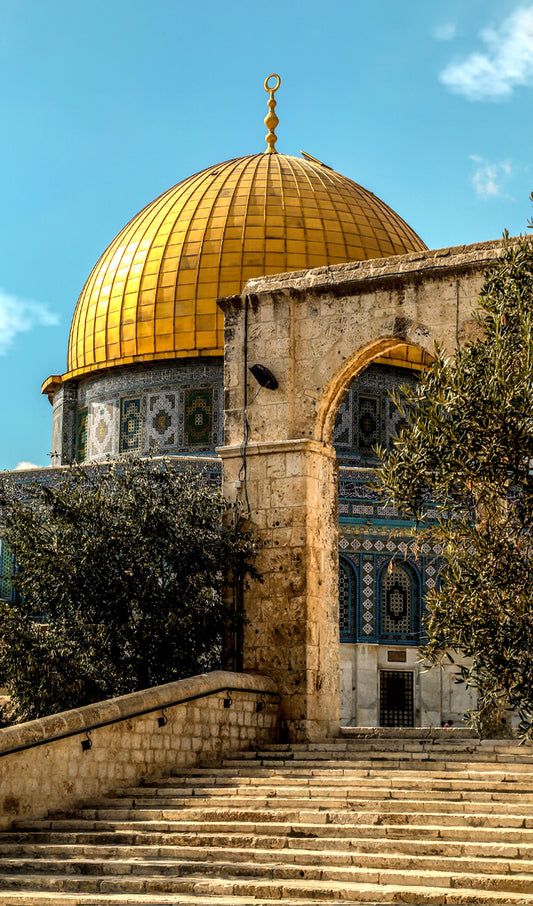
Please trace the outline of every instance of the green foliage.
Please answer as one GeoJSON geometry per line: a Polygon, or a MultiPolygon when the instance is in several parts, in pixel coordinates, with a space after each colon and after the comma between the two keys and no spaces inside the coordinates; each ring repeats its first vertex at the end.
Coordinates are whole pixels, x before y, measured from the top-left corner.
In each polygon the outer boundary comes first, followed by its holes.
{"type": "Polygon", "coordinates": [[[0,487],[0,515],[2,534],[14,554],[18,568],[14,582],[18,591],[16,604],[0,603],[0,671],[12,697],[13,719],[29,719],[191,675],[219,665],[224,616],[221,584],[229,571],[237,582],[253,570],[254,543],[251,536],[230,524],[221,532],[221,521],[229,505],[218,490],[203,486],[194,473],[179,474],[168,461],[128,459],[99,468],[71,466],[49,485],[33,486],[29,500],[18,500],[16,484],[5,478],[0,487]]]}
{"type": "Polygon", "coordinates": [[[384,495],[417,524],[416,534],[442,546],[441,586],[427,597],[426,640],[423,653],[433,664],[461,649],[471,660],[470,666],[461,669],[462,679],[478,689],[478,709],[470,714],[474,725],[482,729],[492,717],[509,709],[520,714],[523,734],[533,739],[533,242],[527,236],[511,242],[505,235],[504,251],[491,273],[485,279],[476,316],[481,338],[458,348],[452,361],[437,348],[435,362],[415,390],[406,387],[396,402],[406,421],[388,456],[381,451],[382,465],[378,473],[384,495]],[[437,503],[438,520],[432,522],[425,516],[429,499],[437,503]]]}

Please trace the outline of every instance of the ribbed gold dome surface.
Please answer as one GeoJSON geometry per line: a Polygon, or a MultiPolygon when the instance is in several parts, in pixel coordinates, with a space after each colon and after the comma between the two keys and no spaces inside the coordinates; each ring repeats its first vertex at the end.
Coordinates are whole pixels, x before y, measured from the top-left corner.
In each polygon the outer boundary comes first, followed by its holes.
{"type": "Polygon", "coordinates": [[[373,194],[317,161],[283,155],[262,153],[233,160],[209,168],[177,184],[147,206],[126,225],[97,262],[80,295],[70,331],[67,378],[122,364],[179,357],[223,355],[223,316],[216,304],[216,298],[240,292],[246,281],[252,277],[376,257],[384,257],[427,248],[418,236],[397,214],[373,194]]]}

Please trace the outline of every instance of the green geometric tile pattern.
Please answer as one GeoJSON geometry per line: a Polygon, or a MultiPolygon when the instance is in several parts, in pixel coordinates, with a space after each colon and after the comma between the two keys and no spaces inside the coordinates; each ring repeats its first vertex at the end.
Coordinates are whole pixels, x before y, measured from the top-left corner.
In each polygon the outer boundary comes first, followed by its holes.
{"type": "Polygon", "coordinates": [[[212,428],[212,404],[213,394],[211,389],[200,390],[192,389],[185,392],[184,432],[185,436],[184,443],[186,447],[193,446],[209,446],[211,442],[212,428]]]}
{"type": "Polygon", "coordinates": [[[12,574],[13,562],[12,554],[5,542],[0,538],[0,599],[7,600],[11,600],[12,588],[11,578],[12,574]]]}
{"type": "Polygon", "coordinates": [[[77,451],[76,458],[78,462],[82,462],[87,458],[88,440],[88,409],[86,408],[78,412],[77,429],[77,451]]]}
{"type": "Polygon", "coordinates": [[[136,399],[122,400],[120,431],[120,452],[136,452],[140,450],[142,446],[143,436],[143,424],[141,398],[136,399]]]}

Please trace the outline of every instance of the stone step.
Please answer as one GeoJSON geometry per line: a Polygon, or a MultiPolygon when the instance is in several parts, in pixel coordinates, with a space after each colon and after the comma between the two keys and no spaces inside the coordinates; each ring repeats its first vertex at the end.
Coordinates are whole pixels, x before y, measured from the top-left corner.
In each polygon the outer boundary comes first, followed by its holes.
{"type": "MultiPolygon", "coordinates": [[[[493,780],[481,774],[475,779],[466,779],[464,775],[451,776],[443,773],[431,778],[427,773],[411,776],[411,772],[404,772],[403,776],[364,771],[353,777],[340,773],[325,776],[300,774],[295,776],[273,772],[263,773],[259,776],[233,775],[229,777],[214,777],[210,775],[178,777],[174,775],[167,778],[146,778],[142,786],[123,789],[125,795],[140,795],[145,791],[161,790],[164,796],[167,789],[174,790],[182,795],[196,795],[196,791],[234,791],[253,795],[256,789],[312,790],[347,790],[354,788],[362,796],[362,782],[365,789],[381,791],[390,790],[401,792],[406,790],[423,791],[472,791],[503,792],[508,794],[533,795],[533,782],[528,783],[520,773],[512,774],[510,778],[493,780]]],[[[119,796],[121,791],[115,791],[119,796]]]]}
{"type": "Polygon", "coordinates": [[[444,740],[415,741],[411,740],[396,740],[378,741],[370,739],[365,739],[352,742],[312,744],[308,743],[285,745],[274,745],[249,752],[239,754],[239,758],[246,760],[287,757],[296,760],[303,754],[308,756],[314,753],[317,758],[327,757],[328,754],[333,754],[335,758],[343,758],[347,756],[372,753],[378,755],[382,753],[434,753],[441,756],[446,752],[454,756],[466,753],[477,755],[490,760],[494,756],[509,756],[526,760],[533,760],[533,746],[514,744],[504,741],[487,740],[474,744],[467,740],[449,743],[444,740]]]}
{"type": "Polygon", "coordinates": [[[334,742],[358,738],[365,739],[416,739],[414,740],[443,738],[457,740],[466,739],[479,741],[479,737],[476,731],[463,725],[446,729],[438,727],[365,727],[361,726],[340,728],[339,735],[334,742]]]}
{"type": "Polygon", "coordinates": [[[444,837],[404,833],[398,835],[367,833],[367,828],[357,828],[356,833],[346,836],[279,835],[257,834],[253,835],[230,831],[220,833],[190,832],[167,833],[137,830],[125,833],[113,830],[96,833],[12,833],[1,835],[6,845],[26,844],[41,847],[75,847],[100,846],[111,847],[156,846],[165,854],[186,847],[193,849],[199,846],[204,850],[211,848],[232,849],[236,848],[257,849],[267,849],[272,851],[295,850],[306,852],[348,853],[355,852],[443,855],[453,857],[471,857],[477,854],[486,858],[533,859],[533,841],[527,842],[520,836],[511,841],[509,833],[496,838],[491,835],[484,842],[474,835],[469,840],[453,838],[450,834],[444,837]]]}
{"type": "MultiPolygon", "coordinates": [[[[206,895],[196,894],[191,896],[184,894],[176,895],[124,894],[74,894],[58,892],[51,893],[45,892],[29,893],[22,891],[3,893],[1,906],[272,906],[273,899],[254,896],[238,895],[206,895]]],[[[524,898],[521,894],[506,894],[465,890],[456,892],[418,888],[410,891],[400,887],[390,886],[381,890],[372,885],[367,889],[360,885],[358,899],[334,896],[321,896],[317,899],[311,896],[301,899],[289,895],[291,906],[323,906],[324,902],[336,902],[340,900],[344,906],[393,906],[399,903],[410,903],[414,906],[472,906],[474,902],[478,906],[530,906],[533,902],[529,897],[524,898]]]]}
{"type": "Polygon", "coordinates": [[[429,753],[362,753],[360,759],[349,753],[342,753],[345,757],[333,757],[333,753],[311,753],[301,752],[297,757],[289,759],[282,756],[244,759],[240,758],[225,759],[222,763],[222,768],[236,769],[248,766],[253,770],[256,764],[260,766],[272,765],[296,770],[317,768],[321,769],[328,768],[338,770],[377,770],[382,764],[388,770],[406,770],[442,772],[474,770],[478,773],[483,772],[493,772],[498,769],[505,770],[505,766],[516,773],[518,764],[521,772],[533,773],[533,759],[517,758],[510,763],[508,756],[502,755],[489,760],[482,756],[478,757],[464,753],[436,755],[432,757],[429,753]]]}
{"type": "Polygon", "coordinates": [[[395,871],[456,875],[476,876],[478,884],[482,874],[497,876],[494,889],[508,888],[503,879],[519,877],[533,883],[533,860],[514,860],[412,855],[395,854],[388,851],[381,853],[322,851],[300,852],[213,848],[202,852],[192,847],[166,848],[167,855],[162,855],[158,847],[145,847],[141,853],[134,847],[125,847],[117,852],[106,852],[105,848],[85,847],[61,856],[56,852],[41,850],[33,853],[11,854],[2,861],[2,873],[25,873],[76,874],[105,876],[130,874],[180,876],[202,873],[209,866],[209,872],[225,878],[243,874],[253,877],[273,877],[351,880],[359,870],[395,871]]]}
{"type": "MultiPolygon", "coordinates": [[[[518,768],[509,769],[505,766],[498,770],[478,771],[469,767],[456,770],[418,770],[406,768],[396,769],[380,769],[363,768],[359,770],[321,770],[299,766],[293,769],[268,770],[264,780],[292,785],[304,784],[316,786],[323,785],[365,785],[370,781],[376,785],[386,784],[394,788],[403,788],[410,785],[424,784],[426,788],[432,788],[434,784],[449,783],[462,786],[471,783],[478,787],[490,789],[493,784],[506,784],[508,788],[515,787],[520,784],[522,788],[530,792],[533,787],[533,774],[523,772],[518,768]]],[[[231,774],[233,781],[250,785],[256,783],[257,775],[253,769],[231,774]]],[[[224,782],[222,778],[214,778],[216,786],[224,782]]]]}
{"type": "Polygon", "coordinates": [[[479,736],[456,738],[455,734],[443,733],[436,737],[416,735],[415,737],[396,736],[384,737],[366,736],[368,737],[346,736],[319,742],[281,743],[269,743],[255,748],[260,751],[284,752],[313,751],[333,751],[337,752],[352,748],[359,748],[367,746],[377,749],[397,746],[428,747],[442,747],[459,750],[465,747],[481,750],[497,750],[502,749],[511,750],[518,753],[533,753],[533,743],[522,742],[517,738],[509,737],[480,739],[479,736]]]}
{"type": "Polygon", "coordinates": [[[252,801],[247,808],[230,807],[160,808],[152,809],[141,807],[82,808],[71,810],[66,818],[50,818],[63,827],[67,821],[102,822],[200,822],[204,825],[210,822],[255,822],[316,823],[321,825],[350,824],[373,824],[439,826],[499,828],[520,828],[533,830],[533,816],[520,814],[518,808],[508,814],[501,810],[495,813],[473,809],[471,813],[455,810],[449,813],[444,810],[435,810],[432,803],[431,810],[398,809],[397,804],[393,802],[389,808],[367,808],[364,802],[361,808],[352,808],[351,803],[344,803],[344,807],[335,810],[331,808],[281,808],[256,807],[252,801]]]}
{"type": "Polygon", "coordinates": [[[341,736],[333,737],[319,741],[285,742],[268,742],[256,747],[266,750],[274,750],[297,751],[303,749],[315,750],[330,749],[341,750],[347,746],[363,744],[372,744],[378,746],[401,744],[424,745],[436,745],[440,744],[458,747],[462,745],[478,746],[499,744],[515,746],[523,745],[517,737],[507,737],[488,739],[482,739],[477,735],[460,735],[456,733],[443,732],[424,734],[418,729],[413,736],[399,734],[379,735],[370,734],[358,735],[342,733],[341,736]]]}
{"type": "MultiPolygon", "coordinates": [[[[277,795],[275,790],[267,796],[232,796],[220,795],[179,797],[147,796],[110,798],[85,802],[83,811],[95,812],[97,816],[102,810],[123,809],[174,810],[186,814],[187,809],[209,809],[215,807],[219,809],[262,809],[274,810],[299,809],[306,810],[310,808],[333,812],[344,810],[381,810],[395,812],[426,812],[430,803],[432,813],[446,814],[486,814],[519,815],[525,818],[533,816],[533,801],[529,802],[517,797],[515,802],[509,803],[503,798],[494,800],[487,797],[465,798],[461,799],[458,793],[450,798],[428,794],[421,796],[413,792],[411,796],[401,797],[393,796],[390,790],[387,795],[355,798],[349,791],[345,797],[308,795],[303,797],[277,795]]],[[[80,815],[82,809],[70,811],[67,816],[80,815]]],[[[49,817],[56,817],[57,813],[51,813],[49,817]]]]}
{"type": "Polygon", "coordinates": [[[533,801],[533,784],[505,781],[497,782],[438,779],[432,779],[425,776],[421,779],[405,779],[399,784],[388,778],[379,779],[366,775],[362,787],[361,778],[354,782],[342,777],[325,779],[303,777],[290,779],[286,778],[266,777],[253,781],[249,778],[238,778],[231,781],[210,782],[202,779],[192,786],[188,777],[181,785],[175,777],[158,781],[146,781],[142,786],[125,788],[111,792],[111,796],[139,797],[162,796],[195,797],[229,795],[250,796],[263,795],[348,797],[355,791],[359,796],[366,795],[366,791],[373,795],[390,795],[394,793],[398,796],[439,793],[444,794],[500,793],[507,797],[514,794],[533,801]]]}
{"type": "MultiPolygon", "coordinates": [[[[313,881],[322,883],[371,884],[402,884],[408,886],[467,888],[533,894],[533,874],[524,872],[482,873],[474,868],[470,869],[462,864],[450,865],[448,870],[418,866],[412,868],[384,865],[382,861],[374,865],[350,865],[344,866],[324,864],[307,865],[266,863],[257,861],[225,861],[210,861],[208,875],[211,880],[236,881],[245,878],[251,881],[286,882],[313,881]]],[[[17,882],[31,875],[38,890],[41,885],[46,889],[50,883],[58,886],[62,877],[68,882],[70,890],[98,890],[109,878],[119,879],[122,885],[148,892],[159,881],[161,890],[172,892],[174,884],[206,876],[206,861],[197,854],[197,860],[129,860],[123,859],[111,860],[40,860],[6,859],[2,866],[1,883],[17,882]],[[73,877],[79,880],[79,889],[74,884],[73,877]]]]}
{"type": "Polygon", "coordinates": [[[86,802],[74,809],[35,821],[20,821],[0,836],[0,906],[139,904],[170,904],[256,906],[284,899],[288,906],[338,901],[346,905],[409,903],[421,906],[497,906],[533,906],[533,752],[508,741],[484,743],[453,731],[424,731],[423,738],[395,731],[380,735],[373,732],[364,737],[348,735],[333,743],[270,746],[226,760],[222,766],[191,767],[166,778],[149,777],[140,785],[86,802]]]}
{"type": "MultiPolygon", "coordinates": [[[[273,900],[246,896],[218,896],[182,895],[153,895],[136,894],[132,897],[128,894],[72,894],[57,892],[51,894],[46,892],[12,892],[2,894],[2,906],[272,906],[273,900]]],[[[379,902],[379,906],[394,906],[399,900],[382,899],[378,891],[370,903],[370,899],[342,900],[343,906],[373,906],[379,902]]],[[[290,902],[291,906],[324,906],[324,900],[309,898],[303,900],[291,898],[290,902]]],[[[494,893],[486,903],[500,906],[502,899],[494,893]]],[[[424,899],[424,904],[440,902],[432,896],[431,900],[424,899]]],[[[523,902],[513,900],[509,904],[523,902]]]]}
{"type": "MultiPolygon", "coordinates": [[[[296,783],[302,782],[301,777],[308,778],[313,782],[322,779],[331,781],[332,777],[358,781],[370,776],[375,779],[381,779],[400,785],[404,779],[424,780],[428,781],[449,779],[472,780],[480,782],[522,782],[533,786],[533,775],[512,764],[490,765],[483,769],[462,763],[447,766],[443,763],[438,765],[420,762],[415,765],[398,766],[391,764],[376,766],[376,762],[370,761],[356,763],[332,762],[328,764],[309,764],[305,762],[270,765],[265,766],[260,763],[251,765],[240,761],[238,767],[219,768],[215,773],[211,768],[204,768],[206,773],[200,774],[201,769],[191,769],[191,773],[179,773],[185,778],[196,776],[209,778],[212,783],[221,782],[225,779],[239,780],[243,778],[251,782],[261,778],[281,778],[290,783],[292,779],[296,783]]],[[[152,778],[148,778],[147,783],[152,782],[152,778]]]]}
{"type": "Polygon", "coordinates": [[[289,837],[293,838],[302,837],[317,840],[324,837],[349,839],[356,836],[368,838],[391,838],[403,839],[415,836],[428,839],[464,841],[477,840],[481,842],[512,842],[524,845],[533,843],[533,828],[516,827],[511,825],[500,827],[488,826],[484,820],[477,823],[443,826],[441,822],[418,824],[406,822],[388,824],[378,817],[374,823],[326,823],[324,814],[320,816],[325,820],[318,822],[241,821],[234,819],[215,821],[161,821],[153,819],[142,821],[100,821],[68,819],[53,821],[15,822],[16,828],[27,833],[47,833],[50,842],[61,842],[53,837],[64,832],[85,833],[121,833],[169,834],[173,836],[173,842],[185,841],[185,835],[234,834],[282,838],[289,837]]]}
{"type": "MultiPolygon", "coordinates": [[[[402,759],[401,753],[391,753],[393,757],[383,761],[372,753],[364,753],[364,758],[338,759],[331,756],[327,759],[318,759],[304,758],[294,760],[285,758],[259,759],[229,759],[217,769],[208,764],[182,771],[170,772],[171,776],[175,773],[180,776],[209,774],[216,778],[245,776],[250,777],[265,777],[265,768],[274,774],[283,773],[301,775],[302,771],[313,772],[310,776],[334,776],[340,772],[346,772],[355,775],[368,771],[385,774],[392,770],[396,773],[412,771],[427,775],[430,771],[439,776],[444,770],[462,774],[466,769],[478,774],[508,772],[514,774],[524,773],[523,765],[515,763],[513,759],[501,757],[498,762],[484,760],[475,763],[466,755],[455,761],[445,758],[436,760],[426,757],[402,759]]],[[[523,778],[529,783],[533,782],[533,778],[529,776],[523,778]]]]}
{"type": "Polygon", "coordinates": [[[531,881],[517,876],[511,880],[515,889],[503,891],[490,886],[497,883],[497,876],[486,877],[482,888],[470,887],[471,876],[457,875],[453,877],[440,872],[441,888],[432,882],[438,879],[432,874],[388,872],[361,872],[362,876],[373,880],[347,880],[336,878],[329,880],[254,879],[249,877],[227,879],[201,875],[189,878],[144,876],[96,877],[77,875],[0,875],[0,887],[3,891],[65,893],[130,894],[163,894],[213,896],[261,897],[267,900],[291,899],[296,896],[301,899],[312,898],[333,901],[355,900],[405,902],[458,904],[463,903],[487,904],[496,902],[520,904],[524,906],[533,904],[533,894],[527,889],[531,881]],[[437,896],[428,899],[433,892],[437,896]]]}
{"type": "MultiPolygon", "coordinates": [[[[285,848],[271,846],[273,838],[256,837],[250,842],[248,837],[244,838],[245,846],[240,843],[240,835],[201,835],[203,839],[219,841],[201,844],[206,858],[222,858],[229,850],[237,858],[257,858],[268,853],[268,858],[291,862],[324,857],[324,851],[330,843],[328,859],[340,864],[350,864],[363,853],[378,857],[384,854],[388,857],[418,857],[461,858],[470,859],[475,857],[519,864],[533,860],[533,844],[492,843],[449,841],[430,841],[411,837],[407,840],[350,838],[347,842],[337,838],[323,838],[315,842],[321,849],[313,849],[313,838],[280,838],[285,848]],[[268,848],[261,848],[263,842],[269,844],[268,848]]],[[[0,854],[10,857],[23,856],[45,857],[49,855],[68,858],[76,854],[92,858],[137,857],[168,858],[175,857],[178,851],[176,845],[166,845],[166,835],[148,834],[132,835],[104,834],[100,836],[91,835],[97,842],[93,843],[81,841],[58,843],[28,842],[28,835],[12,833],[10,842],[0,843],[0,854]],[[142,838],[162,836],[162,843],[143,843],[142,838]]],[[[197,851],[194,845],[183,844],[179,848],[179,857],[194,858],[197,851]]]]}

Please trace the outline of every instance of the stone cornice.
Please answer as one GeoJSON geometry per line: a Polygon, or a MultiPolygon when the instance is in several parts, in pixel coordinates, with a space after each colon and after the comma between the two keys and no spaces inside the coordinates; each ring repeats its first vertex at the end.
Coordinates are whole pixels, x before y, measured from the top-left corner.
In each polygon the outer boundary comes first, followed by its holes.
{"type": "Polygon", "coordinates": [[[242,294],[216,300],[225,313],[242,306],[247,295],[253,304],[263,296],[273,296],[280,293],[295,296],[306,294],[318,295],[329,294],[337,296],[365,292],[371,285],[374,289],[381,284],[413,282],[433,276],[441,278],[450,275],[459,275],[470,272],[483,272],[493,264],[503,249],[503,240],[499,239],[480,243],[411,253],[406,255],[352,262],[309,270],[267,276],[250,280],[246,284],[242,294]]]}
{"type": "MultiPolygon", "coordinates": [[[[319,454],[336,460],[336,455],[334,447],[322,441],[306,438],[277,441],[251,442],[246,445],[246,457],[253,456],[275,454],[297,453],[302,452],[319,454]]],[[[243,444],[229,446],[219,447],[215,450],[222,459],[243,458],[243,444]]]]}

